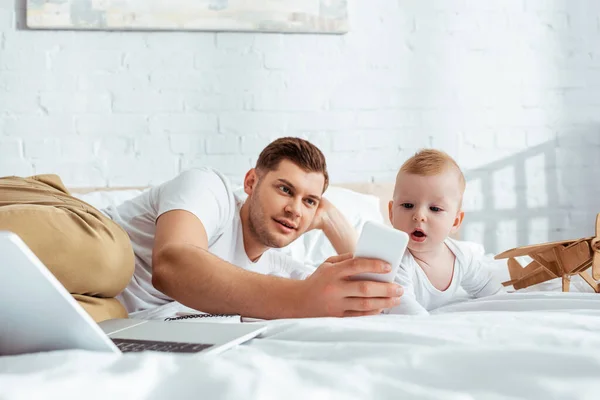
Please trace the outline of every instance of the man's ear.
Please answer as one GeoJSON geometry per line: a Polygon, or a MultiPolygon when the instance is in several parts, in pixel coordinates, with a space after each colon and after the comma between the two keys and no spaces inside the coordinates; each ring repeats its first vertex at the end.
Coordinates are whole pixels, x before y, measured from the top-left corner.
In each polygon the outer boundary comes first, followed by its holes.
{"type": "Polygon", "coordinates": [[[244,180],[244,190],[246,194],[250,196],[255,188],[258,181],[258,176],[255,168],[251,168],[246,174],[244,180]]]}
{"type": "Polygon", "coordinates": [[[459,210],[454,220],[453,227],[452,225],[451,233],[456,233],[459,229],[461,225],[464,218],[464,212],[463,210],[459,210]]]}
{"type": "Polygon", "coordinates": [[[391,224],[393,225],[393,200],[390,200],[388,204],[388,217],[391,224]]]}

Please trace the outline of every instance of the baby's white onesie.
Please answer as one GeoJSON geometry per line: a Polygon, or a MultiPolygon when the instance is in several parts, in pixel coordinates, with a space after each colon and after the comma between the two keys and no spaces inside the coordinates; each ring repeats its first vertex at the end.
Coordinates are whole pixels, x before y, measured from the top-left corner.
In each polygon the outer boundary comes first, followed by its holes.
{"type": "Polygon", "coordinates": [[[505,291],[501,283],[495,280],[490,269],[482,258],[473,254],[469,246],[449,238],[444,242],[455,256],[454,271],[450,285],[445,291],[440,291],[432,285],[425,273],[408,250],[406,251],[395,279],[395,282],[403,286],[404,290],[400,305],[389,310],[389,314],[428,314],[429,311],[450,303],[460,295],[459,290],[463,289],[470,295],[477,298],[489,296],[505,291]]]}

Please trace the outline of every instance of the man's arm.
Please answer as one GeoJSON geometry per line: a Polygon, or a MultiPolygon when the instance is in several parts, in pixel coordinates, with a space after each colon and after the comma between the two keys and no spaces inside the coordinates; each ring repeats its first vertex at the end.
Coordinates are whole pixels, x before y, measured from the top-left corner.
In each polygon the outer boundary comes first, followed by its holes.
{"type": "Polygon", "coordinates": [[[239,314],[263,319],[336,316],[371,315],[398,304],[403,289],[394,284],[386,283],[348,280],[348,276],[365,272],[386,272],[383,262],[376,260],[352,259],[350,255],[333,257],[323,264],[306,280],[294,280],[250,272],[222,260],[209,252],[207,236],[202,223],[195,215],[183,210],[174,210],[163,214],[157,219],[153,258],[153,284],[157,289],[186,306],[209,313],[239,314]]]}
{"type": "Polygon", "coordinates": [[[357,232],[345,217],[329,200],[322,198],[319,207],[320,209],[310,229],[321,229],[332,245],[338,254],[354,253],[355,248],[358,238],[357,232]]]}

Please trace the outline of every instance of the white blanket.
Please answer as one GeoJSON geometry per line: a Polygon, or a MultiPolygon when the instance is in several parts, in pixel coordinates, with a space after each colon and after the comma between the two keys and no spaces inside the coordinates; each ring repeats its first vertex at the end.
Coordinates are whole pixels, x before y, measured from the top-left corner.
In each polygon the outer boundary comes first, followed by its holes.
{"type": "Polygon", "coordinates": [[[587,293],[516,293],[447,306],[431,316],[382,316],[341,319],[282,320],[269,322],[269,329],[264,336],[216,356],[195,356],[154,353],[117,355],[77,351],[66,351],[0,358],[0,399],[62,398],[93,399],[122,398],[135,399],[197,398],[214,399],[471,399],[597,399],[600,392],[600,295],[587,293]]]}

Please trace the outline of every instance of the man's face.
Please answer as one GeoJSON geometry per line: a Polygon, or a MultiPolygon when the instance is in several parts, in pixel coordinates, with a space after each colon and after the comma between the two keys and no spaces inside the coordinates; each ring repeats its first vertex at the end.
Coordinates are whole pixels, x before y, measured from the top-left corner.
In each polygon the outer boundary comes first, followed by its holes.
{"type": "Polygon", "coordinates": [[[313,220],[319,204],[323,190],[325,181],[324,174],[317,172],[307,172],[288,160],[282,160],[275,171],[263,171],[259,176],[259,171],[253,170],[246,176],[245,190],[248,195],[249,225],[250,230],[259,242],[269,247],[278,248],[284,247],[306,232],[313,220]]]}

